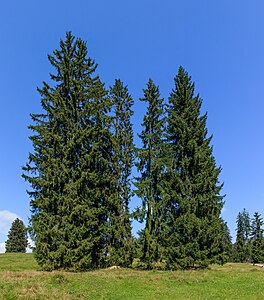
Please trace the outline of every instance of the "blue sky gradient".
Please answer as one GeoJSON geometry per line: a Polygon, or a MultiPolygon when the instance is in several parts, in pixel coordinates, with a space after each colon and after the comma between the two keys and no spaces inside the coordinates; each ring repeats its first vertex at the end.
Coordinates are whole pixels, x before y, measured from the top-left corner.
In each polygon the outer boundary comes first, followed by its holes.
{"type": "MultiPolygon", "coordinates": [[[[263,93],[264,73],[264,2],[260,0],[223,0],[219,1],[205,0],[180,1],[176,0],[140,0],[126,1],[122,0],[72,1],[66,0],[26,1],[2,1],[0,12],[0,36],[1,40],[0,55],[1,114],[0,123],[1,137],[0,158],[1,162],[0,185],[0,252],[6,237],[6,230],[15,216],[20,216],[27,224],[27,219],[30,215],[29,200],[26,190],[28,186],[21,177],[21,166],[25,164],[32,147],[28,137],[30,133],[27,127],[31,122],[29,114],[40,112],[40,97],[35,88],[42,85],[42,80],[49,81],[49,73],[53,71],[46,56],[59,46],[59,39],[65,37],[65,32],[71,30],[74,35],[86,40],[90,56],[98,63],[98,73],[108,88],[117,77],[127,84],[130,92],[135,101],[133,122],[135,132],[141,132],[141,124],[145,109],[144,104],[137,99],[143,95],[142,91],[150,77],[160,86],[161,94],[166,100],[173,87],[173,79],[181,65],[189,72],[203,101],[202,112],[208,111],[207,127],[213,138],[212,143],[217,163],[224,168],[219,179],[224,182],[225,205],[222,215],[229,225],[232,235],[235,235],[235,218],[244,207],[252,214],[257,211],[264,215],[263,203],[264,163],[263,151],[264,147],[263,121],[264,109],[263,93]]],[[[139,204],[134,199],[132,206],[139,204]]],[[[134,232],[139,228],[135,223],[134,232]]]]}

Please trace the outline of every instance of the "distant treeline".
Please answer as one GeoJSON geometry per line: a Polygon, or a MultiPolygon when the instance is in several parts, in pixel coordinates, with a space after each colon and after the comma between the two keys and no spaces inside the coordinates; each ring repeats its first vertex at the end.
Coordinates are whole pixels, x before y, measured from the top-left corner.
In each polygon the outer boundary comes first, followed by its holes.
{"type": "Polygon", "coordinates": [[[236,234],[236,241],[233,246],[233,250],[231,256],[231,260],[235,262],[248,262],[257,263],[261,262],[264,263],[264,250],[263,227],[263,220],[261,216],[262,215],[255,211],[253,218],[251,219],[248,212],[244,209],[243,211],[238,214],[236,222],[237,223],[236,234]]]}
{"type": "Polygon", "coordinates": [[[141,147],[135,147],[133,140],[134,133],[131,122],[134,101],[129,93],[127,86],[118,78],[108,90],[95,73],[97,65],[88,55],[86,43],[68,32],[65,39],[60,41],[60,47],[47,57],[55,71],[50,77],[50,84],[46,82],[38,90],[40,94],[42,110],[39,114],[31,114],[32,124],[28,127],[33,131],[30,139],[34,148],[23,168],[23,176],[29,183],[31,187],[29,191],[32,215],[30,226],[30,232],[35,244],[34,252],[38,263],[45,269],[87,270],[115,265],[130,266],[136,257],[140,267],[148,269],[158,267],[166,269],[180,269],[206,267],[212,263],[225,263],[230,255],[231,239],[227,225],[220,216],[224,202],[221,193],[222,184],[218,179],[221,168],[217,166],[212,151],[211,138],[206,129],[207,114],[201,115],[202,99],[195,92],[194,83],[186,71],[181,66],[174,79],[174,86],[167,100],[160,95],[159,87],[150,79],[143,91],[141,101],[145,103],[146,113],[142,122],[142,131],[138,134],[141,140],[141,147]],[[131,229],[132,218],[144,222],[144,227],[137,240],[132,236],[131,229]],[[131,199],[135,193],[141,200],[141,204],[133,213],[129,210],[131,199]],[[138,177],[132,177],[133,165],[137,167],[138,177]]]}

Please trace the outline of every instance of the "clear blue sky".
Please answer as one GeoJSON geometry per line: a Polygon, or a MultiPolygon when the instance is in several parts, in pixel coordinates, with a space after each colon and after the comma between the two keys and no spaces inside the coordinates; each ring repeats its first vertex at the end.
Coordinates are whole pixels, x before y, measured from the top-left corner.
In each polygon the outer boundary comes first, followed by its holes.
{"type": "Polygon", "coordinates": [[[27,185],[21,177],[21,167],[27,160],[28,153],[31,149],[27,127],[31,122],[29,115],[40,111],[40,98],[35,88],[41,85],[43,80],[48,80],[52,69],[46,56],[59,46],[59,39],[65,37],[65,32],[71,30],[73,34],[87,41],[90,56],[99,64],[98,72],[107,86],[113,84],[115,78],[119,78],[127,84],[135,102],[135,113],[133,120],[135,132],[139,132],[145,107],[138,100],[150,76],[159,86],[163,96],[167,98],[173,86],[173,79],[177,72],[179,66],[183,65],[192,77],[203,100],[203,112],[208,111],[208,130],[213,136],[212,142],[217,163],[223,167],[220,179],[224,182],[225,206],[222,214],[234,236],[236,215],[245,207],[252,215],[256,210],[264,215],[264,159],[263,155],[264,143],[263,121],[264,109],[263,89],[264,83],[264,2],[255,0],[199,0],[135,0],[131,1],[117,0],[76,1],[62,0],[51,1],[11,0],[1,2],[0,17],[0,62],[1,112],[0,123],[1,137],[0,158],[1,162],[0,185],[0,244],[6,240],[7,229],[15,216],[21,217],[26,223],[29,216],[29,199],[26,193],[27,185]]]}

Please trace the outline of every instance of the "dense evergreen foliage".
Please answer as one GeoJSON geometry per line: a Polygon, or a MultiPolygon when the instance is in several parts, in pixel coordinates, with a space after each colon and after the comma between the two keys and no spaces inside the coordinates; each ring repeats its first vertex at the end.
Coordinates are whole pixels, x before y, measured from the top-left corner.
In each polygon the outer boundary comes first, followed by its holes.
{"type": "Polygon", "coordinates": [[[224,260],[229,261],[227,262],[232,262],[233,258],[233,251],[232,236],[231,236],[229,228],[227,224],[228,223],[223,220],[221,220],[221,228],[220,235],[221,241],[219,244],[222,250],[224,260]]]}
{"type": "Polygon", "coordinates": [[[263,227],[263,220],[261,216],[258,212],[255,212],[255,213],[252,220],[251,227],[251,261],[254,263],[264,262],[264,245],[263,230],[262,225],[263,227]]]}
{"type": "Polygon", "coordinates": [[[93,75],[96,69],[96,63],[88,56],[86,44],[80,39],[76,39],[68,32],[65,41],[60,41],[60,48],[47,57],[56,71],[55,75],[51,74],[52,86],[45,82],[40,90],[43,113],[31,115],[34,124],[29,127],[35,134],[30,137],[35,151],[29,155],[29,160],[25,167],[23,176],[31,185],[33,191],[30,191],[32,215],[31,220],[31,231],[35,244],[35,255],[38,263],[46,269],[67,269],[80,270],[101,267],[105,266],[107,242],[109,238],[109,222],[110,198],[115,181],[112,176],[113,170],[112,156],[113,152],[113,137],[110,130],[111,120],[107,113],[110,109],[111,102],[103,85],[98,76],[93,75]]]}
{"type": "Polygon", "coordinates": [[[244,208],[243,211],[238,213],[237,220],[236,237],[236,241],[233,248],[233,262],[243,262],[264,263],[264,248],[263,225],[263,220],[260,214],[256,211],[252,219],[250,219],[250,215],[244,208]]]}
{"type": "Polygon", "coordinates": [[[223,263],[225,258],[221,236],[223,232],[222,227],[222,222],[220,215],[223,204],[222,197],[220,193],[222,186],[218,181],[218,177],[221,170],[216,164],[212,152],[212,148],[210,145],[211,137],[207,137],[206,121],[207,115],[200,115],[202,101],[199,96],[194,96],[194,85],[186,71],[181,66],[175,80],[175,88],[169,96],[167,140],[169,157],[167,171],[167,192],[170,198],[168,203],[167,210],[168,239],[167,246],[167,261],[168,267],[174,269],[178,268],[201,267],[205,267],[212,263],[223,263]]]}
{"type": "Polygon", "coordinates": [[[43,82],[43,87],[38,89],[41,96],[42,113],[31,115],[33,124],[29,126],[33,133],[30,138],[34,147],[25,166],[23,176],[31,186],[29,193],[31,200],[31,234],[35,244],[35,256],[39,264],[45,269],[87,270],[112,265],[131,266],[134,254],[138,255],[145,268],[153,268],[158,264],[169,269],[203,267],[211,263],[223,263],[230,254],[231,244],[230,234],[227,226],[220,216],[224,198],[220,194],[222,186],[218,179],[221,169],[217,166],[212,152],[211,137],[207,137],[206,121],[208,116],[200,113],[202,101],[199,96],[194,94],[194,85],[186,71],[181,67],[175,79],[175,89],[171,92],[167,109],[158,87],[150,78],[144,91],[144,95],[140,100],[146,104],[147,110],[142,123],[142,131],[139,135],[142,145],[136,149],[136,166],[139,174],[134,183],[136,188],[134,192],[143,201],[133,215],[145,225],[136,242],[131,233],[131,215],[129,210],[132,194],[131,181],[135,151],[131,118],[133,114],[132,106],[134,102],[122,80],[116,80],[113,86],[108,91],[95,73],[97,66],[89,56],[85,42],[67,33],[65,40],[61,40],[59,49],[48,56],[50,63],[55,69],[55,74],[51,74],[50,83],[43,82]]]}
{"type": "Polygon", "coordinates": [[[134,102],[128,91],[128,88],[120,80],[116,80],[114,86],[110,88],[110,96],[113,106],[114,114],[113,118],[114,146],[114,154],[113,154],[115,166],[113,175],[116,179],[116,185],[113,191],[113,198],[111,212],[111,222],[110,226],[111,236],[109,243],[109,261],[111,265],[129,266],[132,262],[132,245],[131,222],[129,210],[129,205],[132,194],[130,177],[134,160],[134,154],[133,133],[131,119],[133,112],[131,108],[134,102]]]}
{"type": "Polygon", "coordinates": [[[147,88],[143,90],[145,96],[139,100],[147,102],[147,110],[142,124],[143,130],[139,136],[141,138],[143,146],[137,152],[137,156],[138,160],[136,164],[137,168],[140,173],[140,176],[136,178],[135,184],[137,188],[135,192],[142,199],[142,206],[139,214],[145,222],[145,227],[142,233],[142,253],[141,260],[145,263],[147,268],[151,268],[153,263],[162,259],[162,246],[163,232],[164,212],[165,206],[163,194],[164,194],[163,181],[164,165],[164,128],[164,109],[163,98],[160,97],[159,87],[156,86],[150,78],[147,85],[147,88]]]}
{"type": "Polygon", "coordinates": [[[250,229],[251,231],[250,222],[250,218],[249,213],[245,210],[247,209],[243,209],[243,211],[238,213],[237,219],[236,221],[237,225],[236,234],[236,241],[234,245],[233,261],[237,262],[245,262],[250,260],[250,229]]]}
{"type": "Polygon", "coordinates": [[[6,249],[6,253],[10,252],[15,253],[20,252],[25,253],[28,245],[27,232],[27,230],[22,220],[16,218],[12,223],[8,234],[8,238],[5,245],[6,249]]]}

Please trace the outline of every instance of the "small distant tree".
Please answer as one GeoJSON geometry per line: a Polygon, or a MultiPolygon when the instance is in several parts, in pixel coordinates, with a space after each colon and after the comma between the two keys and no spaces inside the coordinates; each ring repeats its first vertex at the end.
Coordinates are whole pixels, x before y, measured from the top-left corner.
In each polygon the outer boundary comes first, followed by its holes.
{"type": "Polygon", "coordinates": [[[237,223],[236,236],[236,241],[234,247],[234,249],[233,258],[235,262],[244,262],[249,261],[250,257],[250,240],[249,242],[250,236],[250,217],[248,212],[247,212],[245,208],[243,211],[238,214],[236,222],[237,223]]]}
{"type": "Polygon", "coordinates": [[[12,224],[8,234],[8,239],[6,242],[6,253],[11,253],[9,252],[16,253],[20,252],[24,253],[26,252],[26,248],[28,244],[27,234],[27,230],[22,220],[16,218],[12,224]]]}
{"type": "Polygon", "coordinates": [[[251,227],[251,261],[254,263],[264,262],[264,247],[263,230],[262,225],[263,227],[263,220],[261,216],[258,212],[256,212],[253,217],[251,227]]]}
{"type": "Polygon", "coordinates": [[[228,228],[227,222],[226,222],[223,220],[221,220],[221,226],[220,228],[221,232],[219,240],[219,247],[222,248],[222,252],[224,255],[223,259],[225,260],[222,262],[228,261],[232,261],[233,250],[232,237],[230,233],[229,226],[228,228]]]}

